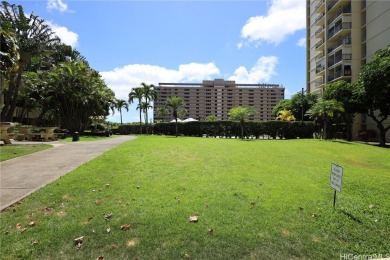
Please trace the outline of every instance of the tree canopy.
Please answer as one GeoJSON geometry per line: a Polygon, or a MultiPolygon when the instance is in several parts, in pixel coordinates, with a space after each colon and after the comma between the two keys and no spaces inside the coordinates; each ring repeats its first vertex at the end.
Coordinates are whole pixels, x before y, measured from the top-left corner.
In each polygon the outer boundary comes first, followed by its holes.
{"type": "Polygon", "coordinates": [[[384,49],[377,51],[372,60],[363,66],[359,75],[358,82],[355,87],[355,91],[357,102],[361,107],[376,123],[380,133],[380,146],[385,146],[386,142],[386,132],[390,129],[390,125],[386,127],[384,126],[384,122],[390,115],[390,45],[384,49]]]}

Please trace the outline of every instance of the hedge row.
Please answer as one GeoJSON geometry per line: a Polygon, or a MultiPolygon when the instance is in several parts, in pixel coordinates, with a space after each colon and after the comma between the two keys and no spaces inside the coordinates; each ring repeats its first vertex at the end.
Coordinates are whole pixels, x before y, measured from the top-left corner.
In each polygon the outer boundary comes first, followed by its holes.
{"type": "MultiPolygon", "coordinates": [[[[274,121],[268,121],[256,122],[250,121],[245,123],[244,130],[244,138],[274,138],[286,139],[305,138],[312,138],[315,131],[315,125],[311,122],[304,122],[304,125],[300,122],[274,121]]],[[[196,136],[200,137],[204,136],[213,137],[236,138],[240,137],[241,129],[240,124],[237,122],[224,121],[210,122],[197,122],[178,123],[178,131],[179,135],[190,136],[196,136]]],[[[149,125],[148,134],[167,135],[175,135],[175,123],[158,123],[153,125],[149,125]]],[[[122,134],[140,134],[140,125],[123,125],[119,127],[119,132],[122,134]]],[[[146,133],[146,127],[143,125],[142,133],[146,133]]]]}

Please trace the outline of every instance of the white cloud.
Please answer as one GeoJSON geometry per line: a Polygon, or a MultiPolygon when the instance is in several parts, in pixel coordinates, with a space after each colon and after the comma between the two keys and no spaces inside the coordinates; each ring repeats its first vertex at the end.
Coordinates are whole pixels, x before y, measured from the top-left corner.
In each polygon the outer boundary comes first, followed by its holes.
{"type": "Polygon", "coordinates": [[[244,44],[254,43],[256,45],[263,43],[263,42],[277,45],[285,40],[290,35],[299,30],[305,29],[306,23],[306,1],[302,0],[272,0],[271,7],[270,7],[266,16],[257,16],[249,18],[248,20],[241,30],[241,37],[245,40],[237,46],[240,48],[244,44]]]}
{"type": "Polygon", "coordinates": [[[153,65],[141,64],[133,64],[125,66],[121,68],[116,68],[112,71],[100,72],[107,85],[115,92],[117,98],[128,100],[128,93],[131,91],[132,87],[138,87],[143,81],[147,84],[154,84],[156,85],[161,82],[200,82],[206,79],[211,79],[221,73],[214,63],[201,64],[200,63],[181,64],[177,70],[169,69],[162,67],[153,65]]]}
{"type": "Polygon", "coordinates": [[[66,3],[65,3],[61,0],[48,0],[47,5],[47,9],[50,10],[57,10],[61,12],[64,12],[68,11],[68,7],[66,3]]]}
{"type": "Polygon", "coordinates": [[[69,29],[63,26],[60,26],[56,24],[50,22],[46,22],[50,27],[53,32],[61,39],[62,43],[72,46],[74,48],[77,46],[78,42],[78,34],[69,30],[69,29]]]}
{"type": "Polygon", "coordinates": [[[248,71],[245,67],[241,66],[234,71],[233,75],[228,78],[230,80],[234,80],[238,83],[260,83],[269,81],[273,75],[276,75],[275,68],[278,62],[278,58],[274,56],[270,56],[266,57],[264,56],[259,58],[254,66],[248,71]]]}
{"type": "Polygon", "coordinates": [[[297,45],[300,47],[306,47],[306,38],[302,38],[298,40],[297,45]]]}

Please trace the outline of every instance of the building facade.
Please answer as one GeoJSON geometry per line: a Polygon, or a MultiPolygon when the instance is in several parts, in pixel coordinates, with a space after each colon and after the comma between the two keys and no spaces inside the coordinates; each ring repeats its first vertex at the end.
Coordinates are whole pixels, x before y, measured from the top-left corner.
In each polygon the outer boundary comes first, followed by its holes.
{"type": "Polygon", "coordinates": [[[169,97],[174,96],[182,98],[186,103],[184,107],[188,112],[186,117],[195,119],[203,122],[208,115],[215,115],[218,120],[228,120],[228,113],[231,108],[238,106],[252,106],[256,109],[257,114],[253,116],[253,120],[273,120],[272,113],[273,107],[280,101],[284,99],[284,89],[281,85],[273,84],[239,84],[234,81],[226,81],[222,79],[216,79],[214,80],[205,80],[200,83],[160,83],[155,88],[158,94],[158,99],[154,101],[154,121],[165,121],[174,119],[170,116],[165,118],[158,113],[159,108],[164,106],[165,102],[169,97]]]}
{"type": "MultiPolygon", "coordinates": [[[[344,80],[352,83],[357,82],[361,66],[369,62],[377,50],[387,47],[390,43],[390,1],[376,0],[307,0],[306,14],[307,28],[307,53],[306,58],[307,74],[306,90],[310,93],[317,93],[321,95],[327,83],[331,83],[338,80],[344,80]]],[[[373,130],[377,131],[375,122],[363,114],[356,117],[353,129],[352,136],[356,137],[359,130],[373,130]]],[[[390,132],[386,138],[390,139],[390,132]]]]}

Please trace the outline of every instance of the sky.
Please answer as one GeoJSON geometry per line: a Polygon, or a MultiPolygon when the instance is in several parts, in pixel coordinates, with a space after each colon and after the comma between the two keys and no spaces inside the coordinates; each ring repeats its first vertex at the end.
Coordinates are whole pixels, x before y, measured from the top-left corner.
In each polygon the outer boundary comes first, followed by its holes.
{"type": "MultiPolygon", "coordinates": [[[[63,43],[70,45],[84,56],[94,70],[99,71],[107,86],[115,92],[115,97],[128,101],[128,95],[132,88],[140,86],[142,82],[157,85],[162,82],[200,83],[204,80],[212,80],[218,78],[234,80],[238,83],[258,83],[281,84],[285,89],[285,99],[305,88],[305,65],[306,41],[305,0],[118,0],[25,0],[8,2],[22,6],[26,14],[33,13],[47,22],[63,43]]],[[[140,113],[136,109],[136,104],[131,104],[128,112],[123,110],[123,122],[138,122],[140,113]]],[[[107,118],[112,122],[120,122],[119,111],[107,118]]]]}

